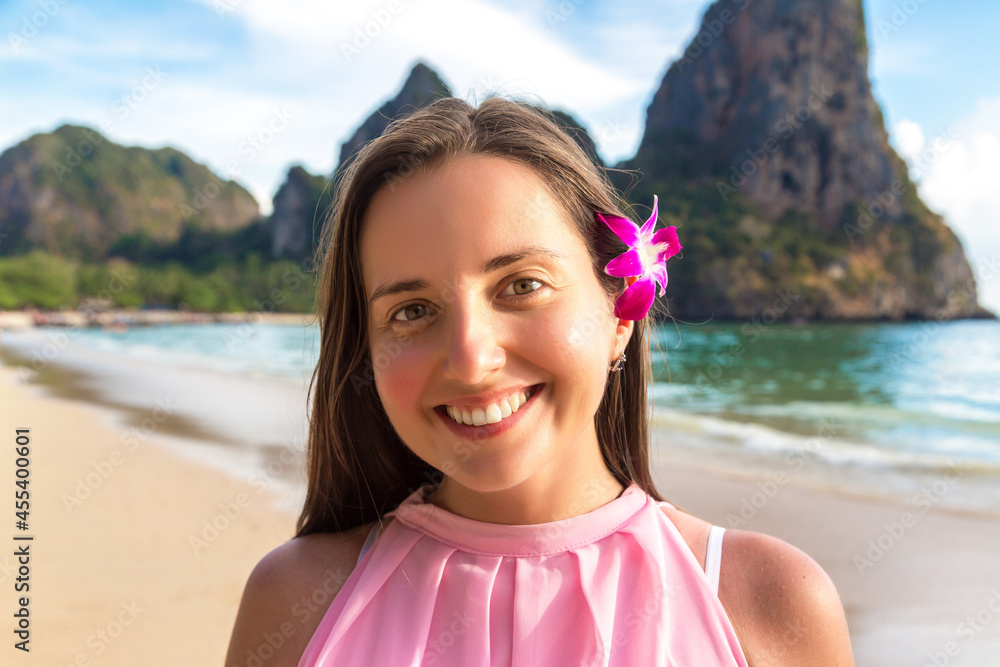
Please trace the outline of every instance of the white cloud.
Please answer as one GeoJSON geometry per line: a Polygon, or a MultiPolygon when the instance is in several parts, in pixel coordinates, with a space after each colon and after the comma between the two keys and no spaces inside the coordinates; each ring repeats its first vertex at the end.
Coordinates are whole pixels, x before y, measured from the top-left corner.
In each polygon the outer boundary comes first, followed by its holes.
{"type": "Polygon", "coordinates": [[[996,197],[997,178],[1000,173],[1000,98],[980,100],[975,111],[961,118],[951,126],[937,131],[933,140],[923,141],[924,130],[910,121],[902,121],[894,127],[896,141],[911,167],[911,175],[920,178],[920,194],[931,208],[942,215],[959,237],[977,275],[980,303],[1000,315],[1000,199],[996,197]],[[916,140],[918,133],[921,140],[918,148],[916,140]]]}
{"type": "MultiPolygon", "coordinates": [[[[490,92],[525,98],[571,113],[590,130],[603,154],[611,163],[634,154],[645,124],[645,109],[670,62],[679,54],[696,27],[704,6],[700,0],[664,0],[644,13],[629,14],[571,2],[563,21],[552,23],[548,6],[526,0],[515,3],[474,0],[398,0],[398,5],[385,0],[344,3],[304,0],[280,3],[269,0],[222,0],[235,6],[220,19],[243,22],[254,44],[254,58],[274,70],[285,70],[299,82],[312,81],[309,102],[347,119],[343,126],[328,122],[320,136],[329,141],[331,127],[336,128],[336,142],[342,141],[371,111],[397,91],[413,62],[422,58],[444,78],[456,96],[474,102],[490,92]],[[650,22],[650,13],[664,19],[650,22]]],[[[201,0],[212,7],[218,0],[201,0]]],[[[337,145],[326,148],[336,154],[337,145]]]]}
{"type": "Polygon", "coordinates": [[[232,13],[243,19],[255,34],[279,40],[289,66],[308,67],[310,62],[322,63],[327,72],[335,68],[349,82],[387,68],[377,64],[407,62],[423,57],[434,63],[448,63],[447,75],[455,84],[455,94],[462,96],[471,89],[482,92],[496,83],[513,92],[537,95],[577,109],[629,94],[649,83],[621,75],[595,58],[583,58],[555,32],[545,29],[544,13],[504,8],[483,0],[411,0],[328,3],[321,0],[297,0],[279,3],[272,0],[245,0],[232,13]]]}
{"type": "MultiPolygon", "coordinates": [[[[342,143],[364,118],[399,89],[413,63],[420,58],[437,71],[458,97],[474,102],[489,92],[521,97],[571,112],[592,131],[605,156],[621,157],[634,152],[644,125],[644,105],[659,82],[654,73],[666,66],[657,55],[651,63],[649,49],[680,51],[679,38],[658,43],[648,21],[632,21],[646,27],[631,35],[647,44],[645,70],[622,63],[615,49],[629,32],[627,22],[616,24],[613,33],[592,41],[574,38],[574,27],[598,33],[612,25],[588,26],[582,17],[569,16],[566,23],[552,27],[539,6],[512,7],[487,0],[410,0],[331,3],[320,0],[296,0],[280,3],[269,0],[223,0],[234,8],[219,15],[218,20],[242,22],[253,45],[248,69],[256,66],[272,88],[278,73],[287,72],[287,86],[295,81],[295,105],[305,109],[296,125],[268,155],[277,171],[269,176],[248,171],[247,177],[265,179],[248,184],[266,210],[291,161],[300,161],[313,171],[329,174],[342,143]],[[609,51],[617,56],[601,59],[609,51]]],[[[186,91],[188,98],[172,117],[162,114],[174,136],[181,136],[200,147],[199,156],[216,155],[220,142],[232,142],[232,123],[239,109],[252,116],[255,105],[245,106],[247,81],[217,90],[186,91]],[[205,110],[197,124],[184,120],[185,107],[205,110]]],[[[203,4],[214,8],[219,0],[202,0],[203,4]]],[[[209,163],[218,170],[218,157],[209,163]]]]}
{"type": "Polygon", "coordinates": [[[896,147],[901,156],[908,161],[914,161],[918,159],[920,152],[924,146],[924,137],[922,129],[918,123],[904,119],[895,124],[893,136],[896,147]]]}
{"type": "Polygon", "coordinates": [[[245,168],[239,180],[251,190],[265,211],[291,163],[301,162],[313,173],[330,174],[342,143],[364,118],[398,90],[415,60],[423,59],[439,72],[457,96],[473,101],[492,91],[537,101],[572,113],[590,130],[605,157],[613,161],[633,155],[644,126],[646,106],[671,58],[679,54],[700,16],[701,0],[662,0],[643,13],[627,14],[595,5],[572,3],[573,12],[554,25],[545,10],[554,5],[528,0],[513,3],[490,0],[373,0],[345,3],[322,0],[197,0],[184,11],[150,16],[137,11],[108,18],[82,6],[70,5],[64,19],[33,39],[17,57],[44,75],[18,80],[20,102],[0,98],[0,110],[9,111],[0,125],[0,138],[7,147],[36,131],[49,131],[63,121],[98,126],[105,118],[114,121],[108,136],[121,143],[151,146],[173,145],[222,174],[244,140],[275,106],[289,106],[297,115],[295,121],[245,168]],[[115,103],[142,82],[148,66],[161,67],[167,78],[123,119],[115,113],[115,103]]]}

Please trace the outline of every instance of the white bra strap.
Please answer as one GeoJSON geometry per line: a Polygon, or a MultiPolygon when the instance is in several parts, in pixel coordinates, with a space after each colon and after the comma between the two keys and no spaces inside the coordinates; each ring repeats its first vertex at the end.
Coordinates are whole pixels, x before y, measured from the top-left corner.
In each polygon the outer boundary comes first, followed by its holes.
{"type": "Polygon", "coordinates": [[[724,527],[713,525],[709,534],[706,556],[705,570],[711,587],[714,593],[718,596],[719,580],[719,576],[722,552],[722,546],[725,529],[724,527]]]}
{"type": "Polygon", "coordinates": [[[357,561],[359,563],[365,554],[375,542],[381,531],[381,522],[376,522],[372,527],[363,545],[357,561]]]}

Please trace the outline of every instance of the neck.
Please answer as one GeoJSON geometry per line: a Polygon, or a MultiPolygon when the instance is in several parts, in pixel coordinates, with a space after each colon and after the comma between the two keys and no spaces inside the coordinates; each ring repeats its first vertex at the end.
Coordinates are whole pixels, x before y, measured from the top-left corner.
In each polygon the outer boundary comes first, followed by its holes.
{"type": "Polygon", "coordinates": [[[482,522],[511,525],[527,525],[553,522],[587,513],[612,501],[622,493],[625,488],[603,464],[600,469],[586,474],[568,477],[561,475],[550,483],[530,479],[507,489],[488,491],[475,490],[447,477],[427,501],[452,513],[482,522]]]}

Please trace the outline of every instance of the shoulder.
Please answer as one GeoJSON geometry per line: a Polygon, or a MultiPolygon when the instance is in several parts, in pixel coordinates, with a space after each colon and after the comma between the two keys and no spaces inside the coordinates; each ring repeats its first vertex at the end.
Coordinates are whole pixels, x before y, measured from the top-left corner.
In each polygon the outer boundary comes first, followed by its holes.
{"type": "Polygon", "coordinates": [[[723,542],[723,566],[720,571],[719,596],[732,620],[750,664],[822,665],[826,667],[849,666],[854,664],[845,612],[834,583],[820,565],[798,548],[773,536],[750,531],[729,529],[723,542]]]}
{"type": "Polygon", "coordinates": [[[353,570],[372,523],[339,533],[321,533],[295,538],[275,548],[260,560],[250,574],[244,589],[228,650],[226,665],[244,664],[248,652],[257,656],[259,664],[271,667],[295,667],[333,599],[353,570]],[[274,654],[265,660],[257,650],[268,643],[274,654]],[[279,644],[275,634],[282,639],[279,644]]]}
{"type": "MultiPolygon", "coordinates": [[[[779,664],[845,666],[854,664],[844,609],[834,584],[822,567],[797,547],[770,535],[727,528],[723,542],[718,596],[731,621],[749,664],[779,664]]],[[[662,507],[664,512],[677,528],[704,570],[708,535],[713,524],[673,507],[662,507]]]]}
{"type": "Polygon", "coordinates": [[[660,507],[678,530],[701,567],[704,571],[706,564],[707,540],[712,525],[708,522],[701,519],[671,505],[660,507]]]}

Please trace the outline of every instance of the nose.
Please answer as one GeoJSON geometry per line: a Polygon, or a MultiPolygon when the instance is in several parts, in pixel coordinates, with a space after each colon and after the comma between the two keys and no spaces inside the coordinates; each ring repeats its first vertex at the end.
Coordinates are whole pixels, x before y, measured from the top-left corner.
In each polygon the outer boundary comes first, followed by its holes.
{"type": "Polygon", "coordinates": [[[460,303],[457,299],[451,306],[449,316],[449,332],[444,372],[445,377],[470,385],[480,384],[487,380],[491,373],[503,367],[506,361],[506,354],[501,342],[501,326],[497,316],[491,309],[484,305],[471,303],[460,303]]]}

